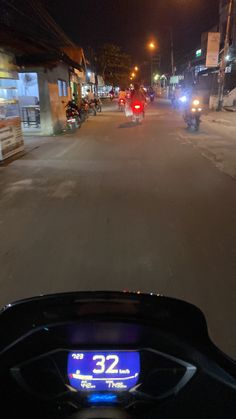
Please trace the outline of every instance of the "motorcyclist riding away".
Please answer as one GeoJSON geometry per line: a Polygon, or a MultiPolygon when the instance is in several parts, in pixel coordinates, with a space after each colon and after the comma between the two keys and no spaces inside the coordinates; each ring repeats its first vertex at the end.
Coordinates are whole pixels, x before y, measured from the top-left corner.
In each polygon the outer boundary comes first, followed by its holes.
{"type": "Polygon", "coordinates": [[[119,100],[122,99],[124,99],[125,101],[126,97],[126,90],[122,88],[121,88],[119,92],[119,97],[118,95],[119,100]]]}
{"type": "Polygon", "coordinates": [[[144,107],[146,100],[146,96],[144,92],[136,82],[134,85],[134,88],[131,93],[131,107],[134,102],[141,102],[143,105],[144,107]]]}

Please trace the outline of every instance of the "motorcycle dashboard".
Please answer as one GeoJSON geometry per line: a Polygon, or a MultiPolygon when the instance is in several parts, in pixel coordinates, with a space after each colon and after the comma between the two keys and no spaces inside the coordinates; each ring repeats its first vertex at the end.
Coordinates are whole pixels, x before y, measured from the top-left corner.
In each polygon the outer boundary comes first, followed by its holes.
{"type": "Polygon", "coordinates": [[[0,369],[2,374],[1,401],[15,410],[39,412],[39,417],[46,417],[45,412],[53,412],[57,414],[59,408],[69,416],[72,408],[74,413],[95,404],[114,404],[136,418],[176,417],[200,419],[208,417],[219,419],[234,417],[229,411],[235,412],[235,365],[218,351],[209,339],[205,319],[199,310],[186,303],[160,297],[99,292],[94,294],[81,293],[32,300],[16,304],[4,310],[0,317],[1,343],[0,369]],[[14,402],[9,404],[10,396],[14,402]],[[224,411],[225,404],[228,410],[224,411]]]}
{"type": "Polygon", "coordinates": [[[93,397],[113,397],[122,407],[144,401],[164,399],[172,394],[177,394],[191,379],[198,370],[195,366],[177,358],[150,348],[130,349],[105,348],[97,350],[93,349],[77,350],[61,349],[53,351],[27,361],[12,368],[11,373],[13,377],[24,390],[39,398],[64,398],[69,395],[73,397],[83,405],[90,405],[93,397]]]}
{"type": "Polygon", "coordinates": [[[69,352],[68,354],[67,373],[70,384],[72,387],[80,391],[127,391],[134,387],[138,383],[140,372],[140,353],[137,351],[83,351],[81,352],[69,352]]]}

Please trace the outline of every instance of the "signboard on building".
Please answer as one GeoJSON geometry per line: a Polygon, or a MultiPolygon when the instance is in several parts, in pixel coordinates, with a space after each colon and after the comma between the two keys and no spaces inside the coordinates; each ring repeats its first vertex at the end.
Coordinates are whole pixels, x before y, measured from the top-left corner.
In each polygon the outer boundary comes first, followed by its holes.
{"type": "Polygon", "coordinates": [[[77,70],[79,69],[74,69],[74,71],[78,78],[78,82],[81,83],[87,82],[86,81],[86,73],[83,71],[77,70]]]}
{"type": "Polygon", "coordinates": [[[88,73],[87,74],[88,78],[90,83],[95,84],[95,73],[94,72],[90,72],[88,73]]]}
{"type": "Polygon", "coordinates": [[[21,129],[21,124],[19,118],[15,118],[15,119],[0,121],[0,160],[3,160],[19,152],[24,150],[24,144],[21,129]]]}
{"type": "Polygon", "coordinates": [[[73,72],[70,72],[70,80],[73,84],[74,83],[78,84],[79,83],[79,79],[77,74],[73,72]]]}
{"type": "Polygon", "coordinates": [[[99,75],[97,76],[98,86],[105,86],[105,84],[104,80],[102,76],[99,75]]]}
{"type": "Polygon", "coordinates": [[[17,68],[15,64],[13,62],[14,60],[12,55],[8,53],[7,53],[1,49],[0,50],[0,78],[11,79],[17,79],[18,77],[17,72],[17,68]]]}
{"type": "Polygon", "coordinates": [[[172,76],[170,79],[170,84],[172,85],[179,84],[181,80],[184,80],[184,76],[182,75],[175,75],[177,76],[172,76]]]}
{"type": "Polygon", "coordinates": [[[202,49],[198,49],[195,54],[196,56],[196,58],[200,58],[202,55],[202,49]]]}
{"type": "Polygon", "coordinates": [[[219,62],[219,58],[220,40],[220,33],[218,32],[209,32],[208,35],[207,49],[206,62],[206,67],[208,68],[213,67],[217,67],[219,62]]]}

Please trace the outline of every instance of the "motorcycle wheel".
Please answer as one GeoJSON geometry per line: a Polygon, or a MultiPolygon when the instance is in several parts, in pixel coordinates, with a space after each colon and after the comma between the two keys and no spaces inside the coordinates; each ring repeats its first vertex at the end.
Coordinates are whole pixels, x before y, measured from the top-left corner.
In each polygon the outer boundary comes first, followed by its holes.
{"type": "Polygon", "coordinates": [[[194,128],[194,131],[197,132],[199,131],[199,125],[197,123],[194,128]]]}
{"type": "Polygon", "coordinates": [[[77,129],[81,127],[81,121],[78,119],[75,123],[75,128],[77,129]]]}
{"type": "Polygon", "coordinates": [[[74,122],[70,122],[72,123],[68,123],[67,125],[70,131],[72,131],[76,129],[76,123],[74,122]]]}
{"type": "Polygon", "coordinates": [[[200,119],[198,118],[196,118],[195,126],[195,130],[196,132],[199,131],[200,125],[200,119]]]}
{"type": "Polygon", "coordinates": [[[81,112],[81,118],[80,116],[81,121],[81,125],[84,121],[85,123],[86,118],[83,112],[81,112]]]}

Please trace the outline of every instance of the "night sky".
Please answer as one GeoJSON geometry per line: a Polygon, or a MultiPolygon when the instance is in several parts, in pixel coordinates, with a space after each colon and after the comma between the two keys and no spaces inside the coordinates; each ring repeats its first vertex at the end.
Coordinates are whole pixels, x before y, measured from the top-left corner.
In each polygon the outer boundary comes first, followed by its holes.
{"type": "Polygon", "coordinates": [[[218,10],[218,0],[88,0],[76,0],[72,1],[58,0],[45,0],[45,4],[50,13],[56,21],[73,40],[83,47],[91,46],[95,48],[100,45],[106,42],[116,43],[124,48],[132,57],[133,61],[138,63],[145,59],[147,54],[146,49],[146,43],[153,35],[158,41],[160,50],[164,59],[168,56],[169,40],[169,33],[164,25],[171,25],[174,30],[175,50],[176,56],[180,56],[195,46],[200,42],[202,32],[209,29],[217,22],[218,10]]]}

